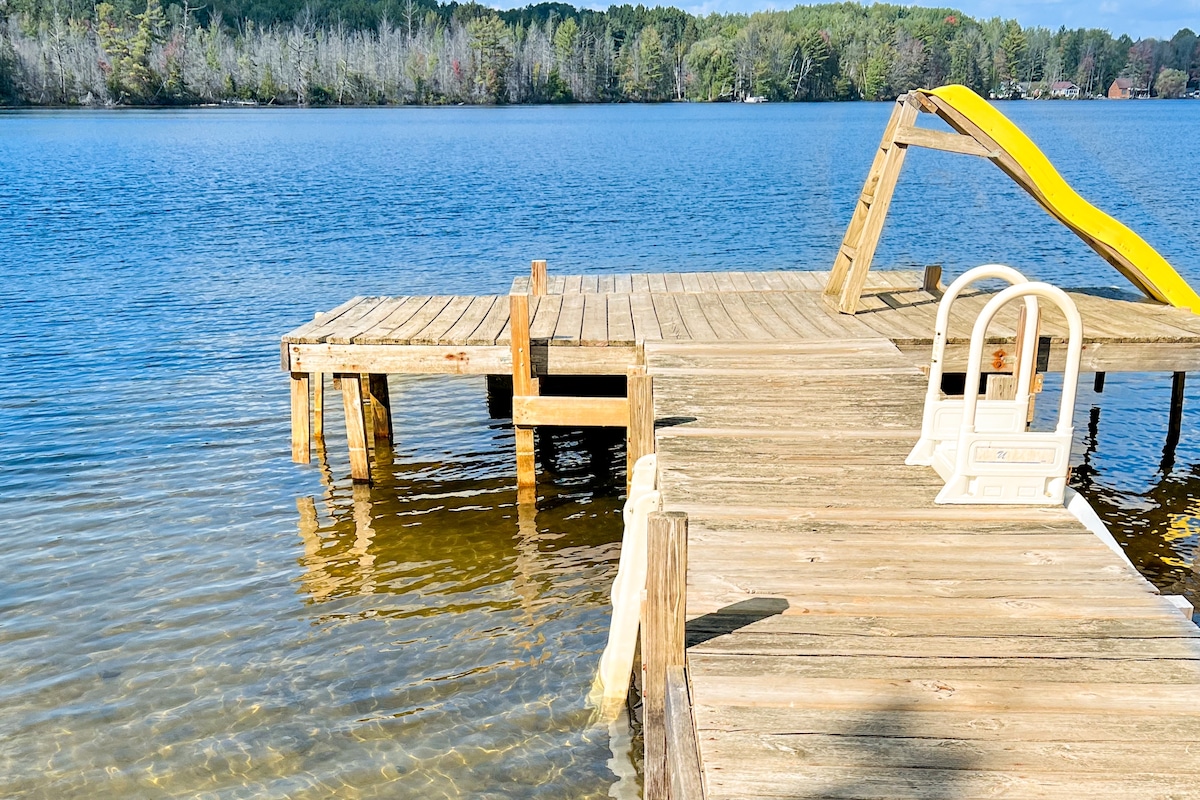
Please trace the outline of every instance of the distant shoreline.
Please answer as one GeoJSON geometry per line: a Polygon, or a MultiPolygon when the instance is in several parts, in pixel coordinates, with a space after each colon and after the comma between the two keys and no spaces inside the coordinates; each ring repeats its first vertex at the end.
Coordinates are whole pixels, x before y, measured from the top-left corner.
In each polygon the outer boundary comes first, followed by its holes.
{"type": "Polygon", "coordinates": [[[121,3],[24,0],[0,13],[0,106],[175,107],[217,103],[327,107],[584,104],[680,102],[781,102],[890,100],[914,88],[962,83],[983,96],[1001,99],[1034,96],[1077,98],[1111,95],[1119,81],[1128,97],[1200,95],[1200,39],[1185,27],[1168,40],[1134,39],[1099,29],[1049,30],[999,18],[975,19],[952,9],[848,2],[798,6],[788,11],[696,16],[675,8],[622,5],[595,12],[552,1],[501,12],[480,4],[421,0],[326,0],[317,8],[305,0],[231,0],[125,0],[121,3]]]}

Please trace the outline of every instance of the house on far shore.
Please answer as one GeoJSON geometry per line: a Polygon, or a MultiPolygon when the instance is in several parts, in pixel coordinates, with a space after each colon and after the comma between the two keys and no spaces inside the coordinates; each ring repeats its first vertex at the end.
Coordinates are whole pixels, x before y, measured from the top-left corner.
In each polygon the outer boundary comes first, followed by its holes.
{"type": "Polygon", "coordinates": [[[1080,95],[1080,87],[1070,81],[1057,81],[1051,84],[1049,94],[1050,98],[1078,99],[1080,95]]]}
{"type": "Polygon", "coordinates": [[[1144,99],[1149,97],[1149,90],[1145,88],[1141,88],[1135,87],[1131,79],[1125,78],[1117,78],[1110,86],[1107,95],[1108,99],[1144,99]]]}

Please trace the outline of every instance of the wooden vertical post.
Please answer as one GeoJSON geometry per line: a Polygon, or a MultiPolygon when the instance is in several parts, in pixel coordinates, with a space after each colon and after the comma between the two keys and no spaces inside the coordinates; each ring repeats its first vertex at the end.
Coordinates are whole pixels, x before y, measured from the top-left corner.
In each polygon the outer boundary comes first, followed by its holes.
{"type": "Polygon", "coordinates": [[[896,130],[902,126],[910,126],[915,122],[918,111],[917,105],[905,96],[899,99],[888,122],[878,150],[838,252],[829,280],[824,291],[824,297],[842,313],[851,314],[855,313],[882,231],[908,146],[895,140],[896,130]]]}
{"type": "Polygon", "coordinates": [[[343,374],[339,376],[341,385],[351,468],[351,475],[354,482],[370,482],[369,456],[367,442],[367,430],[360,379],[357,374],[343,374]]]}
{"type": "Polygon", "coordinates": [[[1102,393],[1104,389],[1106,374],[1105,372],[1095,372],[1094,377],[1093,388],[1096,393],[1102,393]]]}
{"type": "Polygon", "coordinates": [[[544,260],[534,260],[531,264],[530,295],[537,296],[546,295],[548,286],[547,269],[547,262],[544,260]]]}
{"type": "Polygon", "coordinates": [[[370,395],[370,375],[366,373],[361,373],[356,376],[359,384],[359,390],[364,419],[364,425],[368,454],[376,449],[374,418],[377,411],[369,401],[370,395]]]}
{"type": "Polygon", "coordinates": [[[680,512],[656,512],[649,515],[647,535],[648,558],[647,565],[646,604],[643,619],[641,652],[643,657],[643,715],[645,800],[668,800],[670,780],[666,761],[665,700],[667,668],[684,664],[688,516],[680,512]]]}
{"type": "Polygon", "coordinates": [[[1185,372],[1173,372],[1171,400],[1167,437],[1167,446],[1173,450],[1177,445],[1180,438],[1186,376],[1185,372]]]}
{"type": "Polygon", "coordinates": [[[312,385],[313,407],[313,422],[312,437],[317,440],[322,440],[324,436],[323,422],[324,418],[324,373],[311,373],[310,378],[312,385]]]}
{"type": "Polygon", "coordinates": [[[627,375],[627,395],[629,410],[629,419],[627,427],[627,492],[633,477],[634,467],[638,459],[655,451],[653,397],[652,378],[646,374],[644,367],[637,366],[630,369],[627,375]]]}
{"type": "MultiPolygon", "coordinates": [[[[510,326],[514,397],[537,395],[537,390],[532,375],[529,332],[529,296],[522,294],[512,294],[510,298],[510,326]]],[[[516,438],[517,478],[518,488],[535,486],[536,482],[534,431],[532,427],[516,426],[515,431],[516,438]]]]}
{"type": "Polygon", "coordinates": [[[940,296],[943,292],[941,281],[943,270],[942,265],[928,265],[924,268],[922,290],[928,293],[940,296]]]}
{"type": "Polygon", "coordinates": [[[393,440],[393,428],[389,388],[386,374],[370,374],[368,382],[368,394],[372,408],[372,417],[374,434],[376,441],[383,441],[391,444],[393,440]]]}
{"type": "Polygon", "coordinates": [[[291,398],[291,440],[292,460],[296,463],[309,463],[311,459],[311,447],[309,396],[309,373],[291,372],[290,376],[291,398]]]}

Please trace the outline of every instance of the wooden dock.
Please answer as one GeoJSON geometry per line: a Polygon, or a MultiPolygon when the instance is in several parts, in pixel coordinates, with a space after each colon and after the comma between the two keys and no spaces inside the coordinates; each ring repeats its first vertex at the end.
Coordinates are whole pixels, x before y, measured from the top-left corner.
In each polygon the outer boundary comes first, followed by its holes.
{"type": "MultiPolygon", "coordinates": [[[[374,440],[392,438],[386,374],[514,375],[510,298],[528,296],[528,376],[536,381],[527,388],[535,393],[537,376],[627,376],[638,364],[640,342],[783,342],[812,339],[888,339],[915,365],[928,364],[941,270],[868,273],[856,315],[839,314],[822,300],[822,288],[830,273],[810,271],[666,273],[543,277],[541,286],[531,288],[529,277],[515,279],[511,295],[355,297],[283,336],[282,365],[292,378],[294,460],[308,462],[310,437],[322,427],[324,380],[313,384],[312,377],[332,374],[341,384],[348,418],[353,479],[368,482],[374,440]],[[363,376],[360,381],[339,381],[342,375],[363,376]]],[[[1176,394],[1182,400],[1182,373],[1200,368],[1200,315],[1155,304],[1115,299],[1085,292],[1072,292],[1086,324],[1082,369],[1095,372],[1158,371],[1177,373],[1176,394]]],[[[980,291],[957,302],[945,361],[947,371],[964,370],[970,325],[991,294],[980,291]]],[[[1002,373],[1013,369],[1016,313],[999,317],[985,369],[1002,373]]],[[[1065,323],[1049,314],[1042,325],[1040,370],[1061,370],[1065,323]]]]}
{"type": "Polygon", "coordinates": [[[646,366],[654,381],[660,485],[666,509],[688,513],[686,662],[707,798],[717,798],[1200,797],[1200,630],[1064,508],[933,505],[942,482],[931,468],[903,465],[919,434],[925,379],[890,341],[880,338],[771,344],[646,344],[646,366]]]}
{"type": "MultiPolygon", "coordinates": [[[[354,480],[370,481],[372,453],[392,432],[389,373],[475,374],[511,378],[519,483],[528,489],[534,475],[533,428],[544,424],[627,426],[631,457],[657,450],[665,508],[686,513],[686,673],[667,672],[667,720],[684,721],[697,746],[647,721],[647,797],[691,798],[856,798],[1061,797],[1200,798],[1200,632],[1065,508],[934,505],[941,482],[932,469],[903,465],[918,435],[936,306],[941,292],[937,272],[871,272],[853,315],[838,313],[822,295],[829,273],[783,271],[551,277],[536,262],[532,276],[515,280],[511,296],[357,297],[289,333],[283,338],[283,367],[292,377],[293,459],[307,462],[310,439],[323,430],[325,374],[340,380],[354,480]],[[542,397],[539,381],[550,376],[625,377],[626,397],[542,397]]],[[[1182,408],[1183,373],[1200,368],[1200,316],[1157,305],[1072,292],[1084,320],[1083,370],[1175,372],[1176,416],[1182,408]]],[[[969,327],[990,294],[978,293],[955,304],[946,370],[964,369],[969,327]]],[[[986,353],[990,372],[1012,370],[1016,313],[1000,318],[986,353]]],[[[1041,327],[1039,370],[1061,370],[1063,323],[1048,314],[1041,327]]]]}

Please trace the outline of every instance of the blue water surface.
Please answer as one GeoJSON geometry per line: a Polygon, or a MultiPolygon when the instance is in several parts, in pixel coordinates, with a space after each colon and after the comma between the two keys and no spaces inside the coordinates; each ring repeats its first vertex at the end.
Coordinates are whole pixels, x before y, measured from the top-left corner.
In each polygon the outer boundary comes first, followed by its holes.
{"type": "MultiPolygon", "coordinates": [[[[278,366],[279,335],[355,294],[500,293],[538,257],[555,272],[829,268],[889,112],[889,104],[813,104],[399,109],[0,112],[0,511],[7,526],[0,547],[0,795],[40,797],[603,797],[634,792],[631,757],[591,724],[584,700],[607,628],[605,604],[620,539],[621,443],[569,433],[547,443],[538,516],[527,519],[515,505],[511,429],[487,416],[480,378],[393,377],[399,442],[372,489],[350,486],[344,448],[333,445],[318,469],[289,462],[287,382],[278,366]]],[[[1200,123],[1200,102],[1015,102],[1004,105],[1083,195],[1139,231],[1191,280],[1200,285],[1200,149],[1189,146],[1200,123]]],[[[1141,569],[1162,587],[1195,595],[1200,451],[1191,387],[1179,446],[1164,453],[1170,378],[1161,374],[1110,376],[1104,394],[1081,393],[1076,457],[1087,491],[1141,569]]],[[[997,260],[1063,286],[1127,286],[1122,278],[990,164],[970,157],[915,150],[910,154],[875,263],[891,268],[943,263],[948,275],[997,260]]]]}

